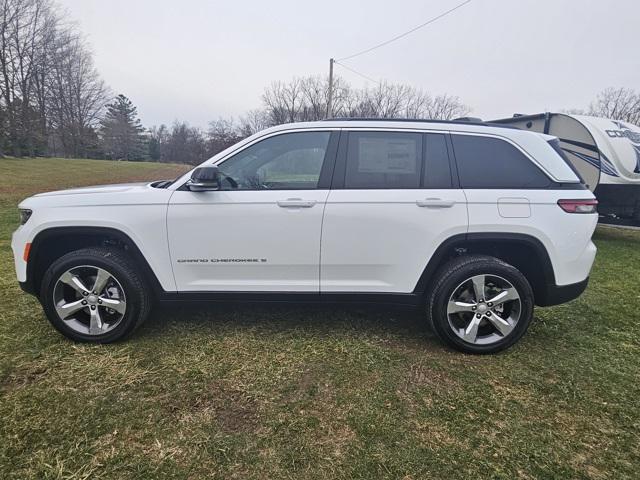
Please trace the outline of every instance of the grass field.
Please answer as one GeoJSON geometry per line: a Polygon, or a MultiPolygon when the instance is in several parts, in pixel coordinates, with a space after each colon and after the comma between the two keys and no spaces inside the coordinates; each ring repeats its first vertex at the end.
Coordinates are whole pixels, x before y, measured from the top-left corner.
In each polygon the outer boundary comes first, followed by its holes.
{"type": "Polygon", "coordinates": [[[157,310],[129,342],[106,346],[77,345],[65,340],[48,325],[36,300],[22,293],[15,282],[9,238],[17,223],[16,203],[31,193],[71,186],[173,177],[184,167],[160,164],[70,160],[0,160],[0,479],[166,478],[417,479],[523,478],[639,478],[640,466],[640,233],[600,227],[595,238],[599,251],[590,286],[582,298],[563,306],[536,310],[536,318],[524,340],[506,353],[494,356],[468,356],[450,351],[434,340],[417,313],[381,309],[243,305],[205,306],[157,310]]]}

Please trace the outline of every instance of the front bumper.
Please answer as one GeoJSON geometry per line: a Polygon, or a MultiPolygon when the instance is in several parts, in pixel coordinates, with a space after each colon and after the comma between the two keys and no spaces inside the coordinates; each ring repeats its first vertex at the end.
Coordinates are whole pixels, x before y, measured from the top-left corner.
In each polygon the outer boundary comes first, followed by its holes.
{"type": "Polygon", "coordinates": [[[25,282],[27,279],[27,262],[23,259],[26,244],[28,243],[28,233],[22,225],[13,233],[12,238],[11,247],[13,252],[16,275],[19,282],[25,282]]]}

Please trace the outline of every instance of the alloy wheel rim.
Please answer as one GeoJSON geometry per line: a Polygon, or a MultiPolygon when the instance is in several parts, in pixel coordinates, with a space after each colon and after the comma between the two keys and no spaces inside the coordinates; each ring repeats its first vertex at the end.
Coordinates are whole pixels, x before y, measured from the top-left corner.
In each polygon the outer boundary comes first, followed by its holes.
{"type": "Polygon", "coordinates": [[[81,334],[95,336],[107,333],[115,328],[122,320],[126,312],[126,297],[121,284],[110,272],[100,267],[89,265],[83,265],[69,269],[58,278],[53,291],[53,303],[59,318],[71,329],[81,334]]]}
{"type": "Polygon", "coordinates": [[[515,328],[521,316],[522,306],[520,296],[514,286],[504,278],[496,275],[480,274],[468,278],[456,287],[450,297],[447,304],[447,318],[452,331],[465,342],[476,345],[489,345],[499,342],[511,334],[515,328]]]}

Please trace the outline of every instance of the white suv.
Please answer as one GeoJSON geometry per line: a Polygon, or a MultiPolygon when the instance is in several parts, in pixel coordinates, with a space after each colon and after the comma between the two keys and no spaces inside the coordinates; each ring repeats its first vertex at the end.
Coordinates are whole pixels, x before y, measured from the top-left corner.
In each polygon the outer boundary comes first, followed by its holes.
{"type": "Polygon", "coordinates": [[[52,325],[73,340],[107,343],[126,337],[145,319],[153,302],[184,300],[381,302],[422,307],[435,333],[450,346],[467,352],[490,353],[513,345],[526,330],[532,318],[533,307],[557,304],[577,297],[585,289],[596,252],[591,237],[597,222],[596,200],[564,157],[554,137],[495,125],[453,122],[346,119],[278,126],[259,133],[226,150],[174,181],[81,188],[37,195],[20,203],[22,222],[12,241],[18,279],[25,291],[37,295],[52,325]]]}

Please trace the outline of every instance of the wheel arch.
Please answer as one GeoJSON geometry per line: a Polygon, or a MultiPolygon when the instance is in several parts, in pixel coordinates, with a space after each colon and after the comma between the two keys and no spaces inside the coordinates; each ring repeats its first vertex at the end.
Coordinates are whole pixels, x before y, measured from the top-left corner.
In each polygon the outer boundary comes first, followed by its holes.
{"type": "Polygon", "coordinates": [[[427,263],[414,289],[414,293],[421,295],[428,294],[434,276],[440,268],[452,259],[461,255],[472,254],[484,254],[496,257],[512,265],[522,272],[529,282],[533,290],[536,305],[547,305],[548,286],[555,285],[555,276],[552,263],[546,248],[542,242],[533,236],[519,233],[488,232],[486,233],[471,233],[454,235],[441,243],[427,263]]]}
{"type": "Polygon", "coordinates": [[[23,287],[27,292],[38,296],[42,279],[48,267],[59,257],[74,250],[91,246],[111,246],[122,249],[132,256],[155,296],[164,291],[156,275],[134,240],[128,235],[120,230],[111,227],[75,226],[66,226],[64,227],[52,227],[41,231],[32,239],[27,270],[27,278],[23,287]]]}

